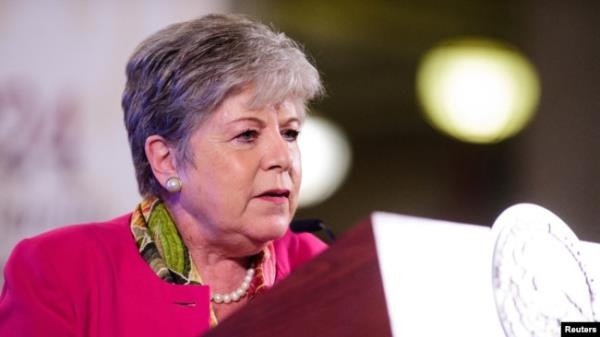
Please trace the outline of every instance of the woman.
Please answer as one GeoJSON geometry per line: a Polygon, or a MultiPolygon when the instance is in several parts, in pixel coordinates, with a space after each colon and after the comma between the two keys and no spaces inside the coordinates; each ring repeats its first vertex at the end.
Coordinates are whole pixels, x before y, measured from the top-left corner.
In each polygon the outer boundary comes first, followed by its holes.
{"type": "Polygon", "coordinates": [[[305,104],[323,92],[318,73],[293,41],[261,24],[237,15],[209,15],[196,20],[173,25],[151,36],[137,48],[127,66],[127,81],[122,103],[139,189],[144,199],[131,213],[107,222],[66,227],[21,242],[15,249],[5,269],[5,285],[0,302],[0,336],[197,336],[282,279],[293,269],[324,249],[324,244],[309,234],[295,235],[287,230],[296,209],[301,176],[297,139],[305,114],[305,104]]]}

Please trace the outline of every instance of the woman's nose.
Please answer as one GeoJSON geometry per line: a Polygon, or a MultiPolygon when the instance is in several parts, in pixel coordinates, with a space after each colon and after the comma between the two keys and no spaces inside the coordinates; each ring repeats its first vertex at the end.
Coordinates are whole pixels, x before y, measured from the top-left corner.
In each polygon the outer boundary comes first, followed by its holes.
{"type": "Polygon", "coordinates": [[[278,170],[285,171],[289,170],[293,162],[294,152],[290,142],[286,140],[279,134],[270,137],[266,145],[266,152],[263,157],[264,163],[264,168],[268,170],[278,170]]]}

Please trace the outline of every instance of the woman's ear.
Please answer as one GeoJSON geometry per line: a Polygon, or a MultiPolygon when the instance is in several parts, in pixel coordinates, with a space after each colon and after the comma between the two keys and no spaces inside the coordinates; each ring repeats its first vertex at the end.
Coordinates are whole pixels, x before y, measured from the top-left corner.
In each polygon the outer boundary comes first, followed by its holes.
{"type": "Polygon", "coordinates": [[[154,175],[161,185],[165,186],[167,178],[178,176],[177,171],[177,166],[174,149],[170,146],[164,138],[158,135],[150,135],[145,142],[145,153],[154,175]]]}

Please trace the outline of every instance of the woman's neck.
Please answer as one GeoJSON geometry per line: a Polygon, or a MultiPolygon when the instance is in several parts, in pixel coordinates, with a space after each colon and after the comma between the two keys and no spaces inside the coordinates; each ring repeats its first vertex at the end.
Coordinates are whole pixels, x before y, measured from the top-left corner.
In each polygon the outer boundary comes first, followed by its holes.
{"type": "Polygon", "coordinates": [[[262,247],[245,244],[243,239],[234,234],[220,233],[203,224],[197,219],[191,216],[175,203],[165,202],[167,207],[180,235],[190,254],[193,262],[204,283],[211,286],[211,291],[221,293],[233,291],[239,287],[245,275],[246,271],[250,266],[250,258],[261,251],[262,247]]]}
{"type": "Polygon", "coordinates": [[[244,258],[258,254],[264,247],[265,243],[254,242],[241,233],[230,230],[227,231],[222,229],[222,225],[212,223],[207,219],[201,217],[201,216],[189,213],[177,200],[163,199],[167,209],[179,232],[187,248],[191,250],[195,250],[198,257],[206,255],[201,262],[211,264],[217,263],[223,259],[234,259],[244,258]]]}

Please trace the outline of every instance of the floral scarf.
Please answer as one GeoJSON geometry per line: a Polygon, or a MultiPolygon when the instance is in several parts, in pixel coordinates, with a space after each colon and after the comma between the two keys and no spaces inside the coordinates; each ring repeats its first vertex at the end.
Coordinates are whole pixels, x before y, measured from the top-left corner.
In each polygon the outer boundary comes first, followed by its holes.
{"type": "MultiPolygon", "coordinates": [[[[155,196],[142,201],[132,213],[130,227],[140,254],[157,276],[166,282],[181,285],[202,285],[203,281],[193,262],[192,257],[184,243],[164,203],[155,196]]],[[[255,276],[247,292],[247,296],[251,300],[257,295],[273,285],[275,277],[275,257],[273,244],[270,243],[258,254],[253,257],[255,265],[255,276]]],[[[211,326],[215,327],[218,323],[211,303],[211,326]]]]}

